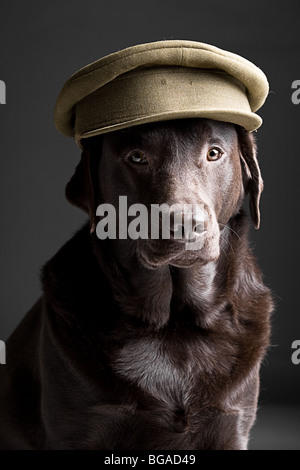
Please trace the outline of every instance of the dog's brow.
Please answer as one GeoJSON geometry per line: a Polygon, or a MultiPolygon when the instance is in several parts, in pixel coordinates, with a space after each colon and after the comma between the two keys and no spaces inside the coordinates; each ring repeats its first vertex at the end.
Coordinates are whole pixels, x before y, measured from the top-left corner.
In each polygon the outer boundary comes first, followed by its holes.
{"type": "Polygon", "coordinates": [[[211,145],[217,145],[224,146],[224,144],[226,145],[231,144],[231,142],[230,140],[225,138],[220,138],[219,136],[213,137],[215,136],[210,136],[207,140],[208,144],[211,145]]]}
{"type": "Polygon", "coordinates": [[[233,143],[235,140],[236,134],[234,128],[228,127],[229,128],[216,129],[212,129],[212,131],[208,139],[209,143],[214,144],[224,145],[225,144],[231,147],[233,143]]]}

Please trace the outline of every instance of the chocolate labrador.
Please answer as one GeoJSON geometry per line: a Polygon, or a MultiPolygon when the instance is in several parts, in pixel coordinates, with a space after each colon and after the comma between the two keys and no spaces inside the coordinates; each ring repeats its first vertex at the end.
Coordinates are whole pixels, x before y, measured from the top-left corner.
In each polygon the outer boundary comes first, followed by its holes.
{"type": "MultiPolygon", "coordinates": [[[[186,119],[143,125],[83,140],[82,158],[66,190],[68,200],[87,212],[90,220],[44,267],[42,273],[43,294],[8,341],[6,365],[1,367],[1,414],[0,447],[5,449],[195,450],[200,449],[246,449],[250,430],[255,419],[259,389],[260,365],[269,344],[272,298],[249,247],[247,217],[242,208],[244,194],[249,193],[251,215],[255,226],[259,226],[259,200],[263,185],[257,160],[253,135],[236,125],[203,119],[186,119]],[[151,206],[177,207],[197,204],[203,209],[197,213],[189,212],[190,230],[175,220],[176,210],[170,210],[170,238],[157,237],[99,236],[101,225],[100,207],[116,209],[116,233],[124,227],[119,201],[119,196],[126,196],[128,207],[141,203],[150,210],[151,206]],[[187,249],[187,244],[202,241],[197,249],[187,249]]],[[[126,228],[133,219],[132,214],[128,218],[126,228]]]]}

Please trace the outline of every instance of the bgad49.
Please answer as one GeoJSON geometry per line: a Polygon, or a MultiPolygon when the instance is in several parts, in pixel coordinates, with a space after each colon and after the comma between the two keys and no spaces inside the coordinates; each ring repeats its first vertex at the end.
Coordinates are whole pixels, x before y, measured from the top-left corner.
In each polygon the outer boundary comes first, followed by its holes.
{"type": "Polygon", "coordinates": [[[148,459],[148,463],[151,464],[168,464],[166,463],[173,464],[194,464],[195,462],[195,455],[179,455],[177,454],[171,455],[167,454],[169,455],[149,455],[148,459]]]}

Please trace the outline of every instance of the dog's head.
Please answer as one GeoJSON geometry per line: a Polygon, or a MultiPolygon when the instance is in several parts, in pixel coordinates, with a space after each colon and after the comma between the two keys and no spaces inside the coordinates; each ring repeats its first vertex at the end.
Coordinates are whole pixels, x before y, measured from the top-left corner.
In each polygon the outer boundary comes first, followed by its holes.
{"type": "MultiPolygon", "coordinates": [[[[127,225],[128,242],[133,246],[141,263],[148,267],[154,267],[168,264],[181,267],[189,266],[198,261],[206,263],[218,258],[220,250],[220,233],[232,217],[239,211],[245,192],[250,194],[250,209],[255,228],[260,225],[259,202],[263,185],[256,156],[256,148],[253,135],[239,126],[222,122],[204,119],[186,119],[143,125],[83,140],[84,147],[81,160],[66,190],[68,200],[88,213],[91,221],[91,232],[95,232],[97,221],[96,211],[99,205],[108,204],[115,209],[116,224],[114,234],[118,238],[121,223],[127,225]],[[130,237],[129,225],[133,220],[132,215],[139,216],[134,223],[135,229],[139,224],[140,237],[130,237]],[[126,196],[126,214],[120,212],[120,196],[126,196]],[[167,222],[168,238],[161,227],[167,222]],[[141,218],[141,204],[145,208],[144,219],[141,218]],[[159,222],[158,237],[153,224],[159,222]],[[141,228],[143,221],[146,225],[141,228]]],[[[103,216],[108,207],[107,205],[98,214],[103,216]]],[[[121,230],[124,238],[124,226],[121,230]]]]}

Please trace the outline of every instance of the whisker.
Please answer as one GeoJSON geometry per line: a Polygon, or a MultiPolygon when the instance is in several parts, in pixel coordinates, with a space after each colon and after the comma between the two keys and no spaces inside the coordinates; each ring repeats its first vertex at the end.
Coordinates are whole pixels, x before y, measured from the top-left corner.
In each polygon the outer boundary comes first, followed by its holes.
{"type": "Polygon", "coordinates": [[[219,223],[219,225],[221,225],[228,228],[230,230],[239,238],[237,239],[241,239],[241,237],[236,233],[238,232],[236,232],[230,227],[226,224],[219,223]]]}
{"type": "MultiPolygon", "coordinates": [[[[241,238],[233,229],[226,224],[219,223],[221,224],[219,225],[224,225],[222,226],[226,227],[232,231],[238,238],[240,240],[241,238]]],[[[231,252],[234,252],[234,250],[232,246],[232,245],[229,240],[227,240],[227,244],[229,245],[231,252]]],[[[220,247],[225,255],[228,261],[228,259],[229,259],[227,255],[227,254],[224,249],[221,245],[220,243],[220,247]]]]}
{"type": "Polygon", "coordinates": [[[226,257],[227,259],[228,262],[229,260],[229,258],[223,247],[220,245],[220,248],[226,257]]]}

